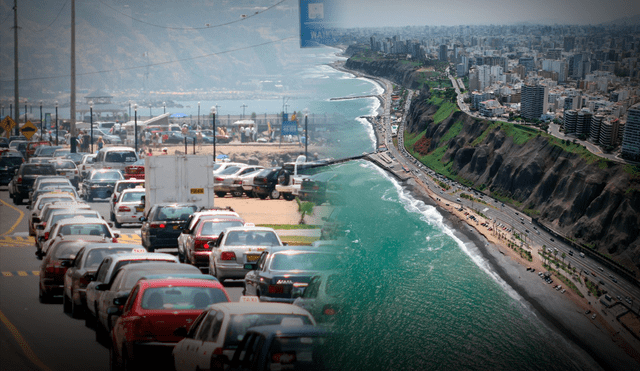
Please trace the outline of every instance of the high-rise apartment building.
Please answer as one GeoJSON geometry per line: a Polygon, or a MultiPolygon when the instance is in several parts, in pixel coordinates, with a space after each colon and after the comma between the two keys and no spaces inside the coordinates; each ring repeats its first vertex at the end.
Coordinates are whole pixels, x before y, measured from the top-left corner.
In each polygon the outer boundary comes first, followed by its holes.
{"type": "Polygon", "coordinates": [[[564,112],[564,121],[563,123],[565,134],[573,134],[576,132],[577,122],[578,113],[574,110],[569,110],[564,112]]]}
{"type": "Polygon", "coordinates": [[[575,45],[575,37],[573,36],[565,36],[563,42],[564,51],[567,52],[569,52],[574,49],[575,45]]]}
{"type": "Polygon", "coordinates": [[[591,119],[589,134],[589,141],[593,142],[594,143],[598,143],[600,135],[601,128],[604,118],[604,116],[600,115],[593,115],[591,119]]]}
{"type": "Polygon", "coordinates": [[[590,135],[590,128],[593,115],[589,109],[584,108],[578,112],[578,115],[576,129],[576,133],[578,136],[583,135],[586,137],[590,135]]]}
{"type": "Polygon", "coordinates": [[[448,49],[447,45],[440,45],[439,48],[439,60],[442,61],[448,61],[448,49]]]}
{"type": "Polygon", "coordinates": [[[640,160],[640,103],[637,103],[628,110],[628,114],[621,146],[622,156],[634,160],[640,160]]]}
{"type": "Polygon", "coordinates": [[[549,90],[548,86],[539,84],[533,85],[526,84],[522,86],[521,95],[521,116],[529,120],[538,120],[543,114],[547,112],[548,106],[548,96],[549,90]]]}

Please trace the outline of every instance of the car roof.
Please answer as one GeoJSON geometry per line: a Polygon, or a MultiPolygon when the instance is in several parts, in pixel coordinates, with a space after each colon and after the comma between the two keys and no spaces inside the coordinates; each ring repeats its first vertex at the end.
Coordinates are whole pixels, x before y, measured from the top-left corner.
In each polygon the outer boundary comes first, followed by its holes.
{"type": "Polygon", "coordinates": [[[237,231],[271,231],[275,233],[276,233],[274,229],[273,228],[265,227],[259,227],[253,226],[255,227],[246,226],[242,226],[244,227],[230,227],[225,230],[226,232],[237,231]]]}
{"type": "Polygon", "coordinates": [[[104,224],[108,226],[108,224],[104,219],[100,218],[90,217],[79,216],[77,217],[62,220],[56,223],[56,224],[60,225],[73,224],[104,224]]]}
{"type": "MultiPolygon", "coordinates": [[[[218,281],[217,278],[208,274],[196,273],[166,272],[168,273],[161,273],[145,275],[139,279],[144,279],[148,280],[162,278],[182,278],[201,279],[205,280],[218,281]]],[[[137,264],[138,266],[141,264],[137,264]]]]}
{"type": "Polygon", "coordinates": [[[67,240],[65,241],[74,240],[81,240],[89,242],[94,243],[102,241],[111,241],[110,237],[97,236],[91,235],[58,235],[60,236],[56,236],[53,240],[54,242],[58,240],[67,240]]]}
{"type": "Polygon", "coordinates": [[[188,273],[193,275],[196,271],[201,275],[205,275],[196,267],[192,265],[184,263],[164,262],[154,262],[152,263],[141,263],[133,265],[127,265],[119,269],[122,270],[146,270],[152,269],[158,272],[148,273],[150,275],[159,275],[188,273]],[[162,271],[166,269],[166,273],[162,271]]]}
{"type": "Polygon", "coordinates": [[[193,203],[183,202],[168,202],[164,203],[159,203],[154,205],[157,206],[161,206],[165,207],[172,206],[180,207],[185,206],[192,206],[197,207],[197,205],[193,203]]]}
{"type": "Polygon", "coordinates": [[[146,181],[143,179],[135,179],[129,178],[131,179],[125,179],[119,180],[115,183],[117,184],[126,183],[143,183],[146,181]]]}
{"type": "Polygon", "coordinates": [[[258,326],[250,328],[247,332],[252,332],[261,334],[266,337],[270,337],[275,335],[280,336],[330,336],[332,333],[326,329],[321,327],[310,325],[296,325],[292,326],[284,325],[269,325],[265,326],[258,326]]]}
{"type": "Polygon", "coordinates": [[[212,304],[209,308],[222,310],[231,314],[247,314],[254,313],[277,314],[295,314],[312,316],[308,311],[300,307],[291,304],[281,303],[260,302],[256,303],[250,302],[231,302],[227,303],[220,303],[212,304]]]}
{"type": "Polygon", "coordinates": [[[119,151],[131,151],[135,152],[135,150],[133,147],[119,146],[116,146],[112,147],[105,147],[100,150],[100,152],[119,151]]]}
{"type": "Polygon", "coordinates": [[[16,150],[3,150],[1,153],[1,157],[17,157],[21,158],[24,157],[21,152],[20,152],[16,150]]]}
{"type": "Polygon", "coordinates": [[[145,248],[141,245],[132,244],[120,243],[114,243],[111,242],[107,243],[98,243],[86,245],[88,249],[99,248],[111,249],[112,248],[123,248],[127,247],[136,248],[145,248]]]}
{"type": "Polygon", "coordinates": [[[206,280],[190,278],[159,278],[149,280],[139,281],[140,283],[148,288],[173,286],[210,287],[219,288],[224,290],[224,286],[220,282],[216,280],[206,280]]]}
{"type": "Polygon", "coordinates": [[[173,261],[178,262],[178,258],[170,254],[164,253],[154,253],[156,252],[151,253],[147,252],[148,253],[130,253],[119,255],[114,258],[114,262],[118,261],[129,260],[169,260],[173,261]]]}
{"type": "Polygon", "coordinates": [[[236,212],[232,210],[224,209],[218,209],[214,210],[208,209],[209,210],[204,210],[198,211],[193,214],[195,218],[196,217],[206,216],[213,215],[211,216],[218,215],[223,215],[238,216],[240,215],[236,212]]]}
{"type": "Polygon", "coordinates": [[[126,193],[141,192],[145,193],[145,188],[139,187],[135,187],[137,188],[127,189],[124,190],[120,193],[126,193]]]}

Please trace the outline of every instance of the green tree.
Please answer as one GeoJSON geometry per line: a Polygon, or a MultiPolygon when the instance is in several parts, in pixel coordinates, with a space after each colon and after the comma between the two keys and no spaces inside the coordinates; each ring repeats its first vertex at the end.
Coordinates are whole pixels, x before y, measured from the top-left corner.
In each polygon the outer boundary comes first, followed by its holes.
{"type": "Polygon", "coordinates": [[[564,262],[565,257],[566,259],[566,254],[564,251],[561,256],[562,258],[563,264],[564,262]]]}
{"type": "Polygon", "coordinates": [[[312,215],[313,213],[314,203],[305,201],[300,201],[299,197],[295,197],[296,201],[298,205],[298,212],[300,213],[301,217],[299,223],[300,224],[306,224],[304,220],[304,218],[307,214],[312,215]]]}
{"type": "Polygon", "coordinates": [[[254,119],[252,120],[256,119],[257,116],[255,112],[252,112],[251,115],[251,119],[254,119]]]}

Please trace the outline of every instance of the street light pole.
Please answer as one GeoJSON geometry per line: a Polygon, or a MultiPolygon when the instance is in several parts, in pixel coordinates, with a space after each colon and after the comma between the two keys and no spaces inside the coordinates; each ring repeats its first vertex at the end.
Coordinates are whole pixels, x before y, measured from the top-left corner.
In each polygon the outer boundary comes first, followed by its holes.
{"type": "Polygon", "coordinates": [[[163,114],[166,114],[166,102],[163,102],[163,114]]]}
{"type": "Polygon", "coordinates": [[[306,157],[308,162],[308,144],[309,140],[308,133],[308,119],[309,109],[307,108],[305,108],[303,112],[304,112],[305,118],[305,159],[306,157]]]}
{"type": "Polygon", "coordinates": [[[92,113],[93,105],[93,101],[90,101],[90,139],[91,153],[93,153],[93,112],[92,113]]]}
{"type": "Polygon", "coordinates": [[[138,108],[137,104],[134,104],[134,137],[135,149],[136,155],[138,152],[138,142],[137,123],[137,108],[138,108]]]}
{"type": "Polygon", "coordinates": [[[55,122],[56,138],[56,147],[58,144],[58,103],[56,100],[55,104],[55,108],[56,116],[55,122]]]}
{"type": "Polygon", "coordinates": [[[202,103],[198,102],[198,111],[197,126],[200,126],[200,104],[202,103]]]}
{"type": "Polygon", "coordinates": [[[152,104],[149,104],[150,114],[150,118],[152,118],[152,104]]]}
{"type": "Polygon", "coordinates": [[[40,116],[41,134],[41,139],[44,140],[44,130],[43,115],[42,106],[43,102],[44,101],[40,100],[40,116]]]}
{"type": "Polygon", "coordinates": [[[215,117],[217,112],[216,107],[217,106],[213,106],[210,108],[210,112],[212,116],[213,137],[213,160],[215,164],[216,156],[216,128],[215,117]]]}

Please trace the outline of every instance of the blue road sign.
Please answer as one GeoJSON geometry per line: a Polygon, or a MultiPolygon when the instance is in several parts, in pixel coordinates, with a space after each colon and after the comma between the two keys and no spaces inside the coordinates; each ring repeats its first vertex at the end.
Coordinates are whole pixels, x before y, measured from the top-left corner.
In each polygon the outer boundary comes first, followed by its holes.
{"type": "Polygon", "coordinates": [[[297,121],[285,121],[282,123],[281,134],[282,135],[296,135],[298,134],[297,129],[297,121]]]}

